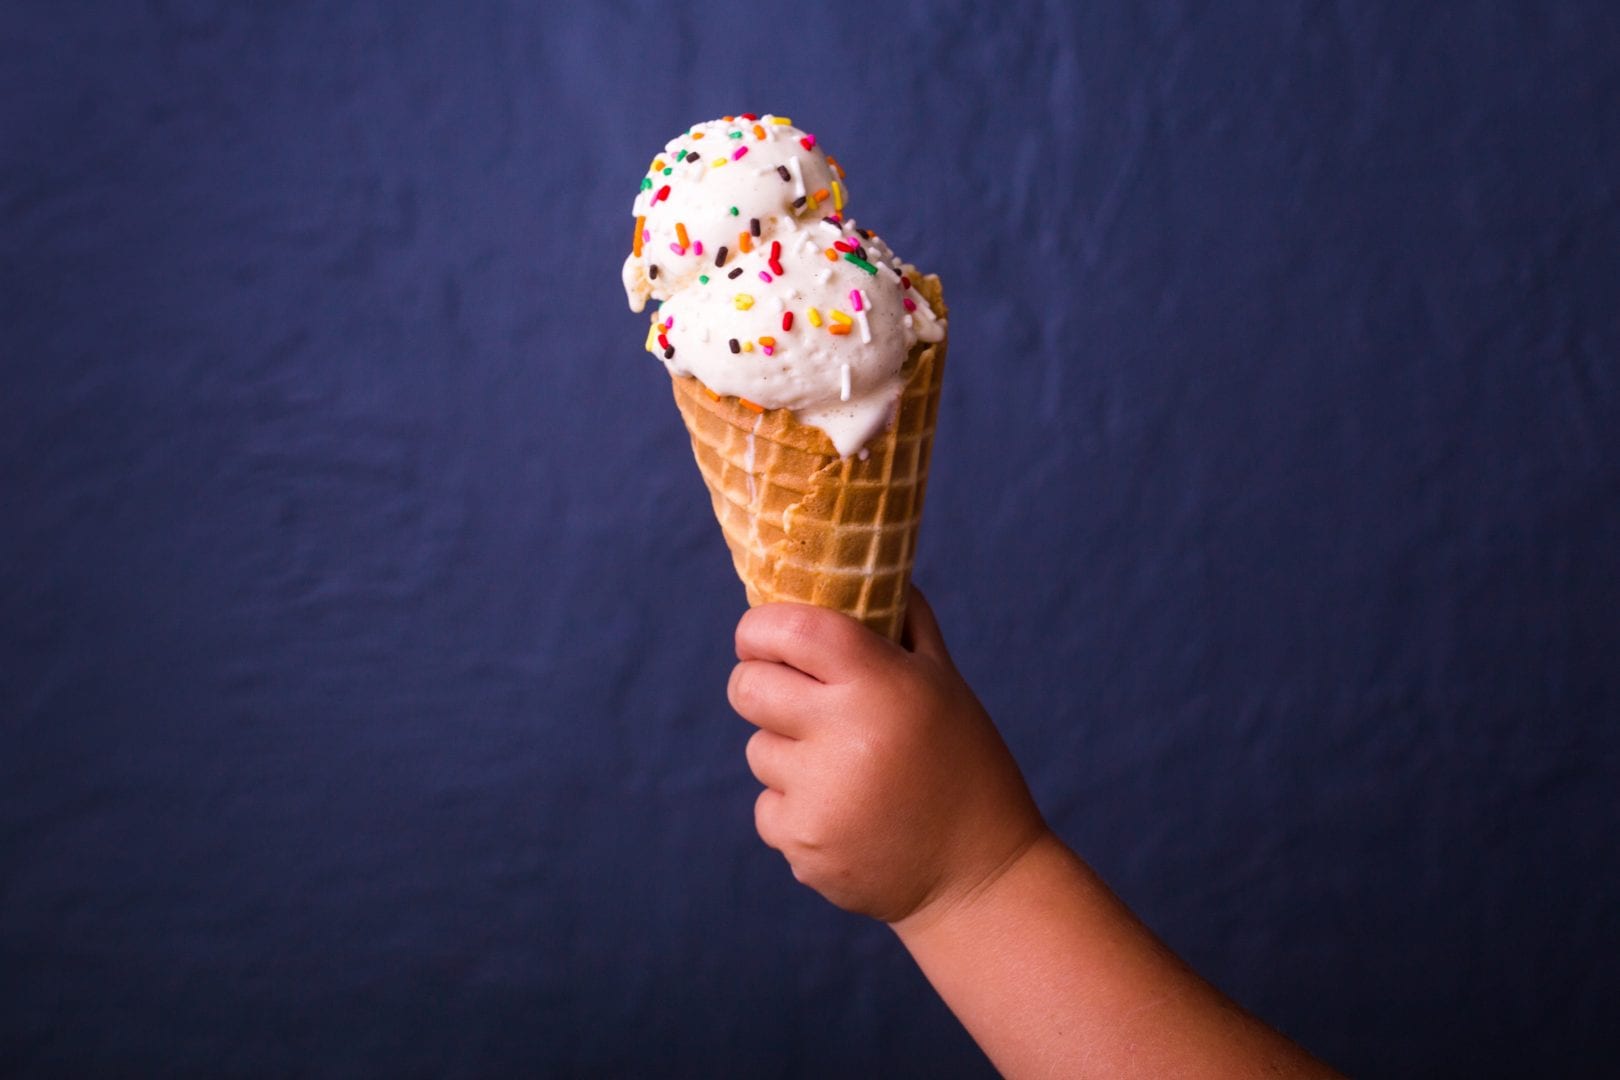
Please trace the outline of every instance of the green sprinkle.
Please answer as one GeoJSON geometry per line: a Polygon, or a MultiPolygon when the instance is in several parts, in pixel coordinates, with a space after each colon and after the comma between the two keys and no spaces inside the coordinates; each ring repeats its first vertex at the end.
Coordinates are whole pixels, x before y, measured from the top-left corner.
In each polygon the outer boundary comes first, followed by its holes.
{"type": "Polygon", "coordinates": [[[662,170],[662,174],[666,176],[671,175],[673,171],[672,167],[666,167],[662,170]]]}
{"type": "Polygon", "coordinates": [[[743,133],[740,131],[734,131],[729,133],[729,137],[733,139],[739,139],[743,138],[743,133]]]}
{"type": "Polygon", "coordinates": [[[650,190],[652,186],[652,182],[650,178],[644,177],[641,183],[640,189],[644,191],[646,190],[650,190]]]}
{"type": "Polygon", "coordinates": [[[688,152],[686,149],[682,149],[677,155],[676,160],[678,162],[684,160],[688,152]]]}
{"type": "Polygon", "coordinates": [[[699,278],[700,283],[707,284],[710,278],[706,275],[700,275],[699,278]]]}
{"type": "Polygon", "coordinates": [[[729,211],[732,216],[739,216],[739,208],[735,206],[731,206],[729,211]]]}
{"type": "Polygon", "coordinates": [[[843,255],[846,260],[856,265],[870,274],[875,275],[878,270],[874,265],[867,261],[858,257],[852,253],[847,253],[843,255]]]}

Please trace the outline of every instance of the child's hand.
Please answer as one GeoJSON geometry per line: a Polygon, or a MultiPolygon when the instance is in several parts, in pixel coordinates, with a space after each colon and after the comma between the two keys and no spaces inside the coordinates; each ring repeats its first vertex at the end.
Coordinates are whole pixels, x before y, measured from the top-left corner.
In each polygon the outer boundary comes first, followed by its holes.
{"type": "Polygon", "coordinates": [[[765,843],[785,854],[797,879],[839,906],[893,923],[927,906],[958,901],[991,882],[1046,831],[1021,775],[990,720],[950,660],[931,610],[913,589],[905,632],[915,651],[908,652],[839,613],[800,604],[766,604],[745,614],[736,631],[737,664],[727,694],[739,714],[760,728],[746,746],[751,772],[766,786],[756,803],[756,827],[765,843]]]}

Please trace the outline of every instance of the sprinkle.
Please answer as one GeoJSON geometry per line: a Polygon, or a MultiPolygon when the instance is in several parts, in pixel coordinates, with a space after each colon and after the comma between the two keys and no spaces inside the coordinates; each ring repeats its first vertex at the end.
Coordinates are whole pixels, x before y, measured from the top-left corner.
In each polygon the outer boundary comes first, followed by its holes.
{"type": "Polygon", "coordinates": [[[768,262],[772,272],[779,276],[784,275],[784,271],[780,262],[781,245],[779,241],[773,241],[769,259],[768,262]]]}
{"type": "Polygon", "coordinates": [[[844,206],[844,197],[842,184],[835,180],[831,185],[835,209],[841,211],[844,206]]]}
{"type": "Polygon", "coordinates": [[[655,158],[651,167],[654,172],[660,171],[666,167],[662,158],[655,158]]]}
{"type": "Polygon", "coordinates": [[[772,272],[778,276],[783,276],[785,271],[779,260],[772,258],[768,264],[772,272]]]}
{"type": "Polygon", "coordinates": [[[806,203],[806,197],[802,196],[796,198],[791,205],[796,209],[800,209],[804,207],[806,203]]]}
{"type": "Polygon", "coordinates": [[[663,354],[665,359],[672,359],[675,354],[675,350],[673,346],[668,346],[663,354]]]}
{"type": "MultiPolygon", "coordinates": [[[[786,167],[782,165],[778,165],[776,169],[781,178],[785,182],[791,182],[791,175],[786,167]]],[[[644,180],[644,187],[650,187],[650,180],[644,180]]]]}
{"type": "Polygon", "coordinates": [[[806,191],[802,175],[800,160],[797,156],[789,158],[788,166],[792,175],[794,184],[794,194],[798,197],[803,197],[806,191]]]}
{"type": "Polygon", "coordinates": [[[791,330],[794,322],[794,314],[790,310],[783,313],[781,325],[784,332],[791,330]]]}
{"type": "Polygon", "coordinates": [[[644,345],[644,349],[649,352],[653,351],[657,334],[657,329],[656,324],[649,326],[648,334],[644,345]]]}
{"type": "Polygon", "coordinates": [[[851,374],[850,365],[846,363],[841,365],[840,376],[840,401],[849,401],[851,394],[851,374]]]}
{"type": "Polygon", "coordinates": [[[870,274],[875,275],[877,271],[876,267],[865,259],[853,254],[846,254],[844,257],[846,261],[852,262],[870,274]]]}
{"type": "Polygon", "coordinates": [[[662,175],[668,176],[673,174],[673,166],[666,166],[662,171],[662,175]]]}
{"type": "Polygon", "coordinates": [[[746,340],[742,342],[742,348],[744,352],[748,352],[750,353],[754,351],[754,343],[750,340],[746,340]]]}
{"type": "Polygon", "coordinates": [[[676,161],[678,162],[683,161],[686,157],[689,151],[683,149],[677,154],[676,161]]]}
{"type": "Polygon", "coordinates": [[[809,307],[807,313],[812,326],[819,327],[823,325],[823,321],[817,307],[809,307]]]}
{"type": "Polygon", "coordinates": [[[840,179],[846,179],[845,171],[833,156],[827,155],[826,159],[828,163],[837,173],[840,179]]]}
{"type": "Polygon", "coordinates": [[[766,136],[764,128],[760,125],[756,123],[752,130],[758,140],[764,140],[766,136]]]}
{"type": "Polygon", "coordinates": [[[846,240],[834,241],[833,247],[840,252],[852,253],[856,250],[855,245],[846,240]]]}
{"type": "Polygon", "coordinates": [[[666,349],[670,348],[670,344],[666,335],[662,333],[660,333],[657,338],[660,347],[666,349]]]}
{"type": "Polygon", "coordinates": [[[900,282],[903,289],[908,290],[912,287],[908,277],[905,275],[900,275],[900,282]]]}
{"type": "Polygon", "coordinates": [[[872,341],[867,312],[860,310],[857,314],[857,322],[860,327],[862,342],[868,344],[872,341]]]}
{"type": "Polygon", "coordinates": [[[730,338],[728,344],[730,351],[734,354],[740,353],[740,346],[737,338],[730,338]]]}
{"type": "Polygon", "coordinates": [[[656,279],[658,275],[658,268],[656,264],[650,264],[648,270],[649,279],[656,279]]]}
{"type": "Polygon", "coordinates": [[[728,279],[734,279],[743,273],[743,268],[739,266],[731,271],[728,275],[728,279]]]}
{"type": "Polygon", "coordinates": [[[766,271],[762,270],[757,273],[762,281],[769,283],[773,280],[771,274],[766,271]]]}
{"type": "Polygon", "coordinates": [[[673,252],[678,255],[684,255],[686,251],[686,248],[676,243],[671,242],[669,246],[672,251],[673,252]]]}
{"type": "Polygon", "coordinates": [[[695,241],[692,246],[693,254],[700,257],[703,253],[703,245],[701,241],[695,241]]]}
{"type": "Polygon", "coordinates": [[[791,125],[791,120],[784,117],[777,116],[771,118],[773,124],[787,126],[791,125]]]}
{"type": "Polygon", "coordinates": [[[703,391],[711,400],[716,402],[720,401],[720,395],[707,387],[708,386],[702,386],[703,391]]]}
{"type": "Polygon", "coordinates": [[[765,355],[769,357],[774,355],[774,346],[761,344],[761,349],[765,355]]]}
{"type": "Polygon", "coordinates": [[[743,406],[756,413],[763,413],[767,410],[762,406],[745,399],[739,397],[738,401],[743,406]]]}
{"type": "Polygon", "coordinates": [[[700,140],[704,138],[704,133],[700,132],[692,132],[691,137],[695,140],[700,140]]]}
{"type": "Polygon", "coordinates": [[[800,140],[801,145],[807,150],[812,150],[816,143],[816,136],[812,134],[808,134],[800,140]]]}
{"type": "Polygon", "coordinates": [[[859,289],[852,289],[849,294],[853,310],[860,313],[864,308],[864,295],[859,289]]]}
{"type": "Polygon", "coordinates": [[[830,313],[833,320],[837,323],[846,326],[853,325],[853,319],[848,315],[838,310],[834,309],[830,313]]]}
{"type": "Polygon", "coordinates": [[[747,232],[741,232],[739,235],[738,245],[739,249],[742,253],[749,253],[752,249],[752,244],[750,236],[747,232]]]}
{"type": "Polygon", "coordinates": [[[750,113],[741,114],[743,119],[752,122],[756,121],[759,119],[758,115],[750,113]]]}
{"type": "Polygon", "coordinates": [[[808,208],[812,210],[815,210],[819,208],[819,200],[815,195],[807,196],[808,208]]]}
{"type": "Polygon", "coordinates": [[[754,299],[750,294],[740,293],[734,297],[734,305],[739,310],[749,310],[753,305],[754,299]]]}
{"type": "Polygon", "coordinates": [[[657,192],[652,200],[654,204],[660,201],[668,198],[670,191],[670,186],[665,183],[657,192]]]}
{"type": "Polygon", "coordinates": [[[757,339],[762,346],[774,346],[776,343],[776,339],[772,336],[762,336],[757,339]]]}
{"type": "Polygon", "coordinates": [[[830,247],[824,250],[825,257],[830,261],[836,262],[839,256],[838,252],[833,248],[830,247]]]}
{"type": "Polygon", "coordinates": [[[707,284],[709,281],[709,277],[706,275],[699,275],[698,281],[702,284],[707,284]]]}
{"type": "Polygon", "coordinates": [[[715,259],[715,267],[724,267],[727,255],[729,250],[726,246],[722,245],[716,254],[715,259]]]}
{"type": "Polygon", "coordinates": [[[675,227],[678,244],[683,248],[690,246],[689,238],[684,223],[677,222],[675,227]]]}
{"type": "Polygon", "coordinates": [[[728,137],[734,139],[741,139],[743,136],[742,132],[738,131],[733,131],[728,133],[728,137]]]}
{"type": "Polygon", "coordinates": [[[735,206],[731,206],[729,210],[730,216],[739,216],[739,208],[735,206]]]}
{"type": "Polygon", "coordinates": [[[750,234],[755,237],[760,237],[760,223],[758,218],[751,218],[749,228],[750,234]]]}
{"type": "Polygon", "coordinates": [[[698,161],[700,156],[696,151],[689,152],[686,159],[688,163],[698,161]]]}
{"type": "Polygon", "coordinates": [[[740,146],[732,155],[732,160],[739,160],[748,153],[748,146],[740,146]]]}
{"type": "Polygon", "coordinates": [[[723,156],[719,156],[712,160],[711,167],[716,168],[724,166],[728,163],[728,159],[723,156]]]}
{"type": "Polygon", "coordinates": [[[650,177],[644,177],[639,188],[643,191],[650,190],[652,186],[652,181],[650,177]]]}
{"type": "Polygon", "coordinates": [[[915,302],[908,297],[903,297],[902,302],[904,309],[908,312],[913,312],[916,308],[915,302]]]}
{"type": "Polygon", "coordinates": [[[813,193],[813,198],[818,201],[823,201],[831,197],[829,192],[826,188],[822,188],[813,193]]]}
{"type": "Polygon", "coordinates": [[[643,239],[645,232],[645,216],[638,216],[636,222],[636,230],[633,239],[633,255],[640,258],[642,251],[643,239]]]}
{"type": "Polygon", "coordinates": [[[839,323],[835,323],[828,326],[829,333],[839,336],[846,335],[851,332],[851,325],[839,323]]]}

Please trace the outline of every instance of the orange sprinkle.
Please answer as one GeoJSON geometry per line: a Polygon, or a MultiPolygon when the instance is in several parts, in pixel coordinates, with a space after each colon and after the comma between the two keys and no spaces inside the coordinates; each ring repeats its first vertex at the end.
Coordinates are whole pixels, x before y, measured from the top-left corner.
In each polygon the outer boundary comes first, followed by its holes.
{"type": "Polygon", "coordinates": [[[838,252],[830,247],[824,250],[824,253],[827,259],[834,262],[838,261],[838,252]]]}
{"type": "Polygon", "coordinates": [[[677,222],[676,227],[677,241],[681,247],[686,248],[691,246],[689,240],[686,228],[683,223],[677,222]]]}
{"type": "Polygon", "coordinates": [[[837,172],[839,179],[846,179],[845,171],[833,156],[827,155],[826,159],[829,165],[837,172]]]}
{"type": "Polygon", "coordinates": [[[665,162],[660,158],[655,158],[652,164],[652,171],[657,172],[662,170],[665,166],[665,162]]]}
{"type": "Polygon", "coordinates": [[[827,199],[831,196],[829,192],[826,188],[822,188],[813,193],[813,198],[819,202],[827,199]]]}
{"type": "Polygon", "coordinates": [[[752,130],[758,140],[764,140],[766,136],[764,128],[760,124],[755,124],[752,130]]]}
{"type": "Polygon", "coordinates": [[[692,132],[691,137],[695,140],[700,140],[704,137],[704,133],[700,132],[692,132]]]}
{"type": "Polygon", "coordinates": [[[767,410],[762,406],[743,398],[739,398],[739,403],[746,408],[756,413],[762,414],[767,410]]]}
{"type": "Polygon", "coordinates": [[[731,115],[727,115],[722,117],[723,121],[727,122],[731,122],[736,118],[731,115]]]}
{"type": "Polygon", "coordinates": [[[706,396],[708,396],[710,400],[718,402],[720,399],[720,395],[707,387],[700,384],[701,388],[706,396]]]}
{"type": "Polygon", "coordinates": [[[850,333],[852,328],[850,324],[836,322],[828,324],[827,328],[829,332],[835,335],[846,335],[850,333]]]}
{"type": "Polygon", "coordinates": [[[741,252],[746,253],[752,251],[752,245],[750,233],[746,230],[739,233],[738,247],[741,252]]]}
{"type": "Polygon", "coordinates": [[[761,336],[758,340],[760,345],[773,347],[776,343],[776,339],[772,336],[761,336]]]}
{"type": "Polygon", "coordinates": [[[636,220],[634,236],[633,237],[633,255],[637,257],[641,257],[643,242],[643,234],[645,230],[645,216],[638,216],[636,220]]]}

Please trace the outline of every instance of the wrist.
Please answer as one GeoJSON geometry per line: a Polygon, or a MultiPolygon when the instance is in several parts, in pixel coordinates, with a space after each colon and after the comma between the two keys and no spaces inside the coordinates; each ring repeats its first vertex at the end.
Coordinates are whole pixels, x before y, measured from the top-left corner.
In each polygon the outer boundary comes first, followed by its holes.
{"type": "Polygon", "coordinates": [[[1043,822],[1016,843],[998,860],[974,873],[941,887],[914,910],[888,924],[907,943],[946,923],[969,921],[996,905],[999,895],[1008,885],[1037,872],[1040,865],[1064,860],[1079,861],[1043,822]]]}

